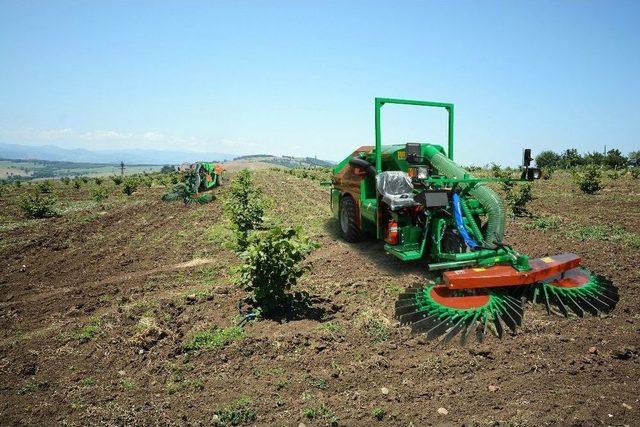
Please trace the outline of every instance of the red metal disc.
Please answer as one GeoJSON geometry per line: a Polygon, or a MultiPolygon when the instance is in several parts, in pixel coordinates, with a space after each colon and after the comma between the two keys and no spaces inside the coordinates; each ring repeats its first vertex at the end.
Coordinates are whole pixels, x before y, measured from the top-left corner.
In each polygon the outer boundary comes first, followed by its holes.
{"type": "Polygon", "coordinates": [[[547,285],[566,288],[574,288],[582,286],[590,281],[590,276],[588,272],[581,268],[575,268],[564,273],[564,275],[557,278],[551,281],[546,283],[547,285]]]}
{"type": "Polygon", "coordinates": [[[465,309],[478,308],[486,305],[489,301],[490,297],[486,294],[463,296],[452,296],[453,292],[444,286],[436,286],[431,289],[430,296],[435,302],[443,306],[458,309],[465,309]]]}

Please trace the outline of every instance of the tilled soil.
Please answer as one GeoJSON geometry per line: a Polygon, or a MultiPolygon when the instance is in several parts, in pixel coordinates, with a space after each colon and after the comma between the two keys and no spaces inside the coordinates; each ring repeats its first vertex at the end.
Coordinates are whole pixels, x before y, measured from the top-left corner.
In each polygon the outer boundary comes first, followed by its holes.
{"type": "MultiPolygon", "coordinates": [[[[450,424],[481,425],[639,425],[640,323],[637,300],[640,276],[637,264],[640,249],[627,241],[582,240],[561,231],[532,227],[532,217],[508,221],[508,243],[534,257],[570,251],[582,255],[584,266],[610,278],[619,289],[620,303],[610,315],[580,319],[550,316],[540,307],[527,306],[522,328],[500,340],[489,335],[484,343],[444,346],[412,334],[393,320],[395,300],[405,287],[430,280],[423,263],[403,263],[384,253],[380,242],[368,241],[351,245],[340,240],[328,206],[328,191],[314,181],[263,169],[254,175],[270,202],[267,223],[302,226],[305,233],[322,245],[308,259],[310,269],[297,286],[311,295],[312,307],[295,314],[245,324],[243,337],[210,350],[186,351],[185,345],[195,332],[233,326],[239,322],[238,303],[246,294],[234,283],[240,261],[229,246],[232,240],[218,200],[203,206],[161,202],[162,188],[141,189],[130,198],[113,195],[104,210],[89,201],[89,190],[60,189],[70,208],[61,217],[27,222],[17,219],[15,196],[25,189],[13,189],[0,196],[3,218],[0,287],[0,424],[210,424],[221,422],[267,425],[411,425],[450,424]]],[[[536,200],[530,206],[537,216],[558,216],[565,227],[612,225],[633,233],[640,223],[640,186],[629,178],[611,181],[599,195],[585,196],[573,192],[566,176],[536,183],[536,200]]]]}

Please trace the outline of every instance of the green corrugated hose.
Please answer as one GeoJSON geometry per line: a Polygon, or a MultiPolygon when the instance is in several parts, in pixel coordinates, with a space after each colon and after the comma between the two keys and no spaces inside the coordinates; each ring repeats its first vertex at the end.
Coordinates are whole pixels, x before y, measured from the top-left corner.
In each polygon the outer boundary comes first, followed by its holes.
{"type": "MultiPolygon", "coordinates": [[[[485,245],[492,248],[497,247],[497,243],[501,243],[504,237],[505,217],[505,211],[501,200],[497,194],[490,188],[481,183],[476,185],[469,190],[469,194],[476,198],[488,213],[488,218],[487,229],[484,238],[485,245]]],[[[424,150],[424,153],[434,167],[437,169],[438,173],[450,178],[469,178],[474,178],[467,171],[446,157],[434,146],[427,145],[424,150]]],[[[459,187],[464,189],[471,184],[466,183],[460,183],[459,187]]]]}

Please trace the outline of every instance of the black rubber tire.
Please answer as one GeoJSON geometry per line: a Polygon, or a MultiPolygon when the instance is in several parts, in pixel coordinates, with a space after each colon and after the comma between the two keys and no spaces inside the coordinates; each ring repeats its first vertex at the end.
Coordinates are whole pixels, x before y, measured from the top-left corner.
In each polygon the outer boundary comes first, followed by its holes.
{"type": "Polygon", "coordinates": [[[351,196],[345,195],[340,199],[339,214],[339,225],[344,239],[348,242],[354,243],[362,240],[362,232],[359,226],[358,209],[354,200],[351,196]]]}

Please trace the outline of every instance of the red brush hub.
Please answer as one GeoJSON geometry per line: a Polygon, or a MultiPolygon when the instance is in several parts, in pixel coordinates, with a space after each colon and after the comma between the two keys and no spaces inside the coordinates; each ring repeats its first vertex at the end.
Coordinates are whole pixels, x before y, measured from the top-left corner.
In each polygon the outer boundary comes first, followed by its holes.
{"type": "Polygon", "coordinates": [[[469,309],[482,307],[488,303],[490,298],[489,295],[485,294],[462,296],[457,296],[450,290],[443,286],[438,286],[431,289],[430,296],[435,302],[441,305],[455,309],[469,309]]]}

